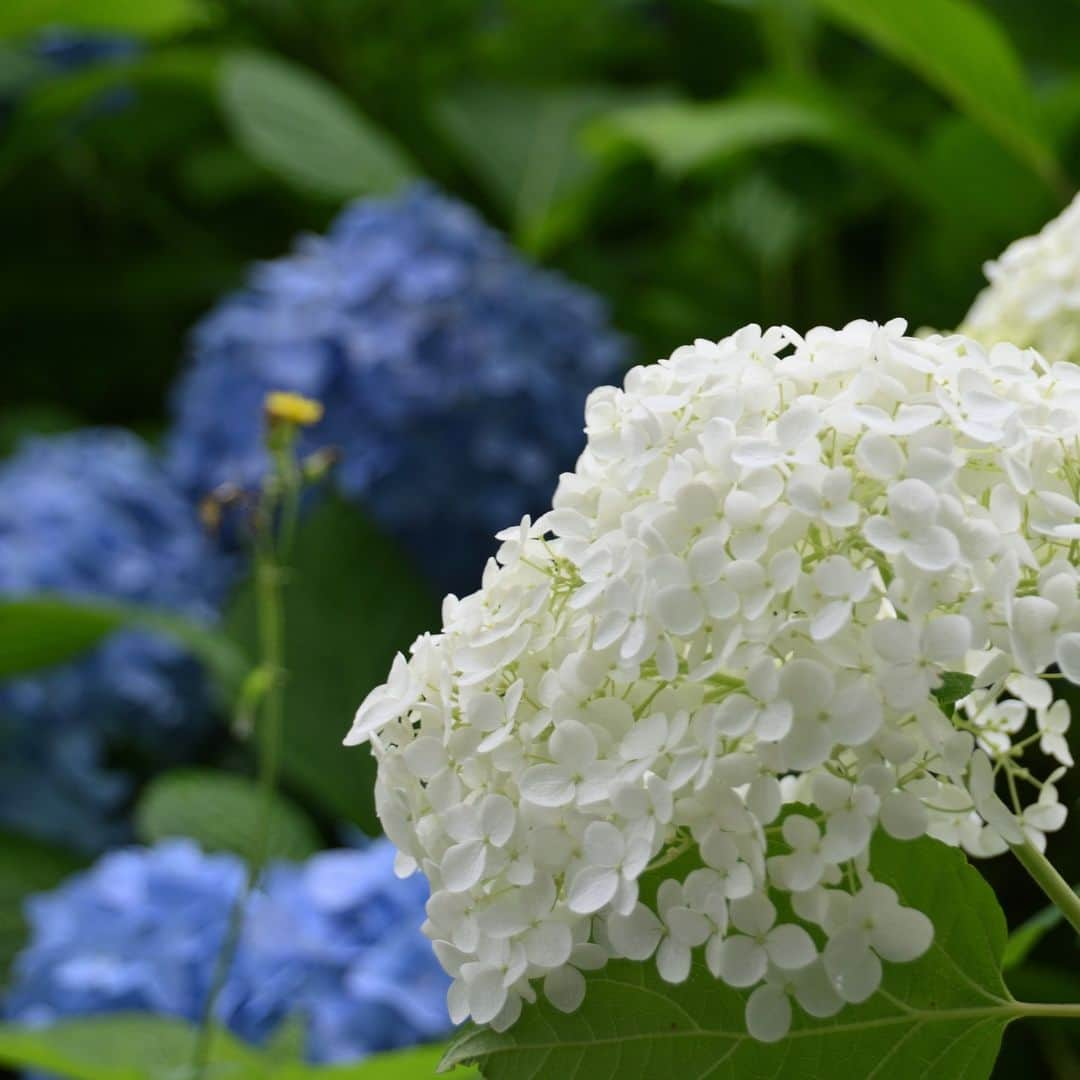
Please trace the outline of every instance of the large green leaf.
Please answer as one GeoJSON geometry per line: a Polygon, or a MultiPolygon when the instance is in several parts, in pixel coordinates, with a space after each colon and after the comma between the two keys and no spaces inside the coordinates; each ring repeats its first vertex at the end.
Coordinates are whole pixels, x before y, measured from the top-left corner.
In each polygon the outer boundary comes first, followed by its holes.
{"type": "Polygon", "coordinates": [[[169,35],[206,22],[211,6],[196,0],[8,0],[0,6],[0,37],[23,35],[42,28],[60,26],[67,28],[124,32],[145,37],[169,35]]]}
{"type": "Polygon", "coordinates": [[[1032,232],[1057,212],[1057,201],[1037,176],[982,127],[966,116],[950,113],[931,128],[920,156],[920,164],[947,210],[928,226],[936,230],[948,229],[952,248],[959,259],[968,256],[968,266],[976,268],[989,252],[997,252],[1013,239],[1032,232]],[[973,238],[980,242],[984,254],[972,258],[965,250],[964,240],[970,245],[973,238]],[[964,237],[957,243],[956,233],[964,237]]]}
{"type": "Polygon", "coordinates": [[[904,902],[930,915],[936,928],[933,947],[914,963],[887,965],[883,988],[862,1006],[848,1007],[828,1021],[798,1015],[788,1036],[776,1044],[762,1044],[747,1036],[744,1020],[745,994],[728,989],[697,962],[687,983],[675,987],[660,980],[653,965],[618,962],[589,977],[585,1003],[575,1014],[563,1015],[545,1003],[527,1008],[518,1023],[501,1035],[487,1029],[467,1028],[453,1043],[443,1065],[474,1061],[489,1080],[577,1074],[595,1080],[648,1080],[661,1076],[691,1076],[722,1080],[799,1080],[836,1073],[848,1079],[981,1080],[990,1074],[1004,1026],[1019,1013],[1001,977],[1000,964],[1005,941],[1005,921],[990,888],[959,852],[928,839],[903,844],[880,835],[874,842],[873,865],[878,878],[894,887],[904,902]]]}
{"type": "Polygon", "coordinates": [[[171,637],[203,662],[227,696],[233,696],[242,684],[248,665],[244,656],[225,635],[177,615],[129,604],[73,599],[43,594],[14,600],[0,601],[0,678],[7,678],[68,661],[95,647],[109,634],[122,628],[143,630],[171,637]]]}
{"type": "Polygon", "coordinates": [[[95,647],[103,638],[123,624],[123,619],[111,609],[52,599],[38,598],[25,600],[0,602],[0,677],[9,677],[70,660],[95,647]]]}
{"type": "MultiPolygon", "coordinates": [[[[168,837],[184,836],[193,838],[207,851],[229,851],[249,858],[264,814],[264,797],[257,784],[247,777],[208,769],[181,769],[166,773],[154,779],[142,794],[136,809],[135,823],[140,839],[150,844],[168,837]]],[[[271,801],[267,846],[268,857],[301,860],[319,850],[322,845],[317,830],[301,809],[283,795],[275,794],[271,801]]]]}
{"type": "Polygon", "coordinates": [[[867,124],[818,87],[802,86],[795,88],[767,89],[715,102],[661,101],[623,107],[606,114],[593,125],[589,137],[600,151],[628,143],[651,156],[664,169],[678,176],[730,156],[793,142],[821,144],[842,150],[845,154],[875,165],[922,201],[934,201],[934,193],[925,184],[910,152],[886,133],[867,124]]]}
{"type": "Polygon", "coordinates": [[[72,854],[26,838],[0,832],[0,983],[12,959],[24,943],[27,931],[24,914],[25,899],[31,894],[53,888],[80,866],[79,860],[72,854]]]}
{"type": "Polygon", "coordinates": [[[562,204],[591,177],[594,163],[579,145],[579,137],[586,123],[626,98],[626,92],[603,86],[563,86],[555,88],[528,88],[491,84],[474,84],[443,97],[436,107],[436,119],[461,149],[478,178],[485,184],[511,222],[517,239],[533,249],[543,244],[547,233],[557,227],[551,219],[562,204]]]}
{"type": "Polygon", "coordinates": [[[253,52],[238,52],[227,57],[221,69],[220,102],[238,142],[259,162],[302,190],[338,199],[365,193],[393,191],[415,173],[404,153],[357,110],[337,89],[313,73],[277,57],[253,52]]]}
{"type": "MultiPolygon", "coordinates": [[[[0,1063],[14,1067],[41,1070],[73,1080],[190,1080],[197,1037],[196,1029],[183,1021],[158,1016],[130,1013],[68,1020],[42,1030],[0,1024],[0,1063]]],[[[375,1055],[353,1065],[317,1066],[278,1057],[243,1044],[225,1032],[216,1031],[213,1038],[208,1080],[397,1080],[431,1080],[444,1049],[438,1046],[426,1047],[375,1055]]],[[[460,1080],[478,1075],[469,1069],[460,1080]]]]}
{"type": "MultiPolygon", "coordinates": [[[[274,1080],[432,1080],[436,1075],[439,1063],[445,1051],[445,1046],[426,1046],[413,1049],[379,1054],[352,1065],[325,1066],[314,1066],[297,1063],[287,1063],[276,1067],[273,1072],[274,1080]]],[[[479,1077],[479,1073],[472,1068],[454,1072],[454,1080],[468,1080],[479,1077]]]]}
{"type": "MultiPolygon", "coordinates": [[[[147,1014],[118,1014],[69,1020],[44,1029],[30,1029],[12,1025],[0,1025],[0,1062],[14,1067],[34,1069],[78,1080],[175,1080],[184,1075],[195,1054],[197,1031],[183,1021],[147,1014]]],[[[253,1080],[271,1074],[257,1054],[225,1033],[215,1033],[210,1076],[232,1080],[253,1080]]]]}
{"type": "Polygon", "coordinates": [[[967,0],[815,0],[819,7],[838,23],[869,40],[915,72],[993,134],[1048,181],[1061,188],[1060,171],[1048,141],[1039,129],[1034,99],[1017,56],[1004,33],[986,12],[967,0]]]}
{"type": "MultiPolygon", "coordinates": [[[[407,648],[418,633],[437,623],[438,606],[433,595],[397,551],[357,510],[339,502],[329,502],[312,515],[300,531],[285,594],[285,725],[282,769],[285,780],[330,814],[349,820],[371,833],[379,832],[372,796],[374,764],[367,747],[348,750],[341,745],[357,706],[370,690],[385,679],[395,652],[407,648]]],[[[238,596],[229,620],[234,635],[255,651],[254,595],[249,585],[238,596]]]]}

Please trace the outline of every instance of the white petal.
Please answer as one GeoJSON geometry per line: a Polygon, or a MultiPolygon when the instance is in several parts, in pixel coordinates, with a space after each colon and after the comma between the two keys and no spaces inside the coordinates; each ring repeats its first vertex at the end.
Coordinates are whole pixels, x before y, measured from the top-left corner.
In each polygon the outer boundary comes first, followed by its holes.
{"type": "Polygon", "coordinates": [[[1057,640],[1055,650],[1055,658],[1060,669],[1070,682],[1080,685],[1080,633],[1072,632],[1063,635],[1057,640]]]}
{"type": "Polygon", "coordinates": [[[880,986],[882,974],[881,962],[875,953],[868,947],[863,932],[846,928],[830,938],[823,953],[825,968],[839,996],[849,1003],[858,1004],[870,997],[880,986]]]}
{"type": "Polygon", "coordinates": [[[580,770],[595,760],[597,755],[597,746],[596,739],[589,727],[576,720],[566,720],[559,724],[549,740],[549,748],[552,756],[559,764],[575,770],[580,770]]]}
{"type": "Polygon", "coordinates": [[[895,620],[883,620],[875,623],[871,629],[871,640],[875,651],[884,659],[893,663],[909,663],[917,657],[918,645],[917,631],[910,622],[895,620]]]}
{"type": "Polygon", "coordinates": [[[960,615],[946,615],[929,620],[922,635],[922,647],[928,657],[938,662],[946,662],[963,658],[971,643],[971,626],[968,620],[960,615]]]}
{"type": "Polygon", "coordinates": [[[657,952],[656,961],[659,974],[668,983],[676,984],[684,982],[689,974],[691,963],[691,952],[689,948],[667,936],[661,943],[657,952]]]}
{"type": "Polygon", "coordinates": [[[776,966],[786,970],[793,970],[806,966],[816,958],[817,952],[812,939],[804,928],[792,924],[785,924],[774,927],[768,934],[765,941],[765,949],[770,959],[776,966]]]}
{"type": "Polygon", "coordinates": [[[672,633],[682,636],[691,635],[700,628],[704,620],[704,608],[698,595],[689,587],[676,585],[661,590],[656,596],[656,613],[664,627],[672,633]]]}
{"type": "Polygon", "coordinates": [[[856,448],[856,462],[865,471],[879,479],[887,480],[899,475],[904,465],[904,455],[894,440],[887,435],[875,432],[869,432],[863,436],[856,448]]]}
{"type": "Polygon", "coordinates": [[[606,867],[586,866],[573,877],[568,890],[567,903],[570,910],[578,914],[592,914],[611,902],[619,883],[619,876],[616,870],[606,867]]]}
{"type": "Polygon", "coordinates": [[[767,966],[767,956],[765,950],[749,937],[735,935],[724,940],[719,949],[717,960],[719,975],[729,986],[740,988],[755,985],[764,977],[767,966]]]}
{"type": "Polygon", "coordinates": [[[795,986],[795,997],[801,1007],[810,1015],[816,1018],[825,1018],[834,1015],[842,1008],[844,1003],[835,990],[820,960],[796,972],[793,978],[795,986]]]}
{"type": "Polygon", "coordinates": [[[648,959],[655,951],[663,933],[663,926],[655,914],[644,905],[639,903],[629,915],[610,915],[607,920],[607,933],[618,954],[628,959],[642,961],[648,959]]]}
{"type": "Polygon", "coordinates": [[[655,713],[636,722],[619,747],[620,754],[628,760],[651,759],[661,750],[667,737],[668,726],[666,717],[661,713],[655,713]]]}
{"type": "Polygon", "coordinates": [[[460,892],[468,890],[479,881],[483,873],[486,855],[486,845],[481,841],[470,841],[451,846],[444,855],[440,865],[440,870],[444,888],[450,892],[460,892]]]}
{"type": "Polygon", "coordinates": [[[809,402],[797,402],[777,419],[776,430],[777,438],[785,448],[792,449],[815,434],[821,426],[822,420],[819,405],[809,402]]]}
{"type": "Polygon", "coordinates": [[[501,847],[510,839],[515,827],[516,819],[513,803],[503,795],[492,794],[485,797],[481,804],[480,814],[481,826],[484,833],[495,847],[501,847]]]}
{"type": "Polygon", "coordinates": [[[916,538],[904,542],[902,548],[904,554],[917,568],[931,572],[939,572],[949,569],[957,562],[960,552],[959,544],[954,534],[941,526],[932,526],[924,531],[916,538]]]}
{"type": "Polygon", "coordinates": [[[565,1013],[574,1012],[581,1004],[584,999],[586,988],[585,978],[576,968],[567,965],[546,975],[543,985],[545,995],[556,1008],[565,1013]]]}
{"type": "Polygon", "coordinates": [[[926,915],[913,908],[897,907],[876,923],[871,935],[871,941],[874,949],[883,959],[893,962],[908,962],[921,956],[931,945],[934,934],[933,925],[926,915]]]}
{"type": "Polygon", "coordinates": [[[712,929],[709,919],[704,915],[685,906],[675,906],[665,911],[664,920],[673,939],[686,946],[692,948],[702,945],[708,938],[712,929]]]}
{"type": "Polygon", "coordinates": [[[503,981],[503,972],[494,966],[469,964],[464,967],[463,971],[473,968],[479,969],[467,977],[467,987],[469,1010],[474,1022],[481,1025],[486,1024],[493,1020],[503,1007],[507,996],[507,991],[503,981]]]}
{"type": "Polygon", "coordinates": [[[824,641],[833,637],[847,625],[851,618],[852,606],[849,602],[839,600],[828,603],[815,614],[810,623],[811,638],[816,641],[824,641]]]}
{"type": "Polygon", "coordinates": [[[746,1023],[749,1034],[756,1040],[766,1043],[778,1042],[789,1032],[792,1016],[791,1004],[787,995],[777,987],[765,985],[759,987],[751,994],[746,1006],[746,1023]]]}
{"type": "Polygon", "coordinates": [[[453,1025],[459,1025],[465,1022],[469,1016],[468,987],[462,979],[455,979],[449,988],[447,994],[447,1004],[449,1016],[453,1025]]]}
{"type": "Polygon", "coordinates": [[[521,938],[529,962],[545,969],[553,969],[565,964],[570,957],[573,945],[571,929],[565,923],[548,921],[529,929],[521,938]]]}
{"type": "Polygon", "coordinates": [[[414,776],[423,780],[429,780],[446,766],[447,762],[446,750],[442,739],[431,736],[422,736],[406,746],[402,752],[402,757],[409,772],[414,776]]]}
{"type": "Polygon", "coordinates": [[[550,807],[564,806],[573,801],[575,794],[575,786],[565,770],[559,765],[541,764],[529,767],[521,776],[520,785],[521,794],[524,799],[539,806],[550,807]]]}
{"type": "Polygon", "coordinates": [[[871,545],[885,553],[892,555],[899,554],[902,548],[902,543],[897,528],[888,518],[881,516],[872,516],[865,521],[863,527],[863,534],[871,545]]]}
{"type": "Polygon", "coordinates": [[[880,819],[882,826],[889,835],[902,840],[915,839],[925,834],[928,824],[928,813],[921,801],[909,792],[903,791],[894,791],[886,797],[881,806],[880,819]]]}

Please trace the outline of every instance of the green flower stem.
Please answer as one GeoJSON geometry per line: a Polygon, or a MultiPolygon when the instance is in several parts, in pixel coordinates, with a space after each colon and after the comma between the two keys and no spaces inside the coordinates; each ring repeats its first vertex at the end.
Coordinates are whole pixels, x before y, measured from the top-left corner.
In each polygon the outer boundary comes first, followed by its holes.
{"type": "Polygon", "coordinates": [[[257,612],[262,667],[267,672],[268,684],[262,723],[258,731],[259,753],[259,783],[263,805],[248,874],[253,878],[260,873],[267,859],[270,841],[270,828],[274,797],[278,778],[282,737],[284,726],[284,614],[281,595],[283,570],[269,551],[256,566],[257,612]]]}
{"type": "MultiPolygon", "coordinates": [[[[262,806],[254,836],[243,886],[232,908],[226,937],[217,959],[214,974],[202,1014],[192,1062],[192,1080],[203,1080],[208,1071],[214,1035],[214,1008],[226,982],[239,945],[247,903],[267,862],[270,848],[273,802],[277,786],[284,724],[284,609],[281,596],[285,573],[282,561],[291,546],[299,487],[283,460],[288,454],[275,454],[277,489],[284,494],[284,517],[280,550],[273,535],[279,497],[268,491],[257,533],[255,560],[255,602],[260,661],[256,671],[260,673],[262,717],[256,731],[258,754],[258,782],[262,806]]],[[[240,708],[246,710],[251,706],[241,701],[240,708]]]]}
{"type": "Polygon", "coordinates": [[[1026,839],[1023,843],[1012,845],[1011,850],[1030,875],[1056,907],[1060,910],[1076,931],[1080,934],[1080,897],[1043,854],[1026,839]]]}
{"type": "Polygon", "coordinates": [[[1080,1003],[1039,1003],[1017,1002],[1014,1010],[1020,1018],[1065,1019],[1080,1019],[1080,1003]]]}

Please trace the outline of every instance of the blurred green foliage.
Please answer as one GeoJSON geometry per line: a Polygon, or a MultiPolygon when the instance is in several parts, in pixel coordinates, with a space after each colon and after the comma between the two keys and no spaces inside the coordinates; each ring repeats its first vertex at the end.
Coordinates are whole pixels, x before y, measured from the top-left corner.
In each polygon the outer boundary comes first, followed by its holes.
{"type": "Polygon", "coordinates": [[[48,423],[44,405],[71,421],[119,422],[154,431],[190,325],[255,259],[283,252],[297,231],[322,228],[347,196],[391,188],[407,175],[424,174],[475,203],[533,254],[605,293],[649,360],[692,335],[719,336],[746,321],[810,324],[903,314],[915,325],[955,325],[980,282],[979,263],[1056,211],[1080,169],[1080,62],[1066,43],[1080,32],[1080,7],[1070,0],[921,1],[799,0],[441,0],[436,4],[365,0],[116,0],[91,5],[35,0],[0,15],[0,83],[7,102],[0,142],[0,206],[7,255],[0,279],[0,321],[8,351],[5,403],[33,427],[48,423]],[[137,58],[49,74],[26,47],[38,27],[64,23],[137,33],[147,44],[137,58]],[[105,89],[129,89],[123,108],[97,107],[105,89]]]}

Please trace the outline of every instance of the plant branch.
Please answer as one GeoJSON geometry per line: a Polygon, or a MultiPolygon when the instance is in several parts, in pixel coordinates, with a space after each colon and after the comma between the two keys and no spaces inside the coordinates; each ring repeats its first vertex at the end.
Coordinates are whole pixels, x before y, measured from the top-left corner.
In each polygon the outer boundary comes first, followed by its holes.
{"type": "Polygon", "coordinates": [[[1022,843],[1011,845],[1011,850],[1033,879],[1079,934],[1080,932],[1080,897],[1043,854],[1026,839],[1022,843]]]}

